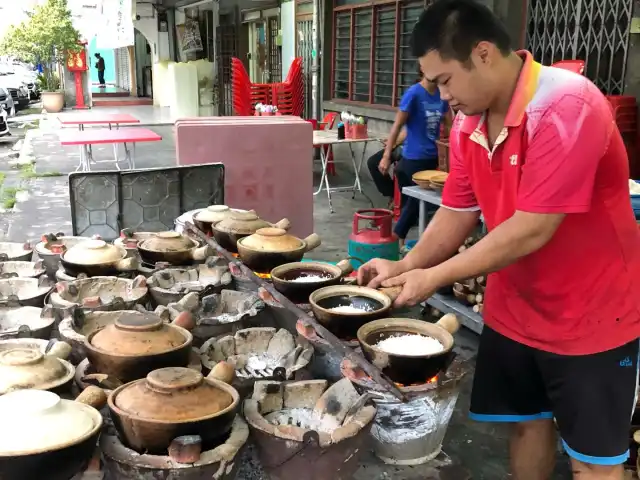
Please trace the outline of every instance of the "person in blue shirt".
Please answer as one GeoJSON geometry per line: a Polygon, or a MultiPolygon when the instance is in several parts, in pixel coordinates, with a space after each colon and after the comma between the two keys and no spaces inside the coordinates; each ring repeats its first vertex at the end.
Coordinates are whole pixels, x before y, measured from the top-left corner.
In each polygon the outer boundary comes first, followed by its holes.
{"type": "MultiPolygon", "coordinates": [[[[376,186],[381,180],[380,176],[387,178],[393,192],[393,181],[388,174],[392,161],[392,152],[402,131],[406,132],[401,155],[394,172],[400,189],[406,186],[414,185],[412,178],[413,174],[423,170],[433,170],[438,168],[438,154],[436,141],[439,137],[442,122],[446,120],[446,128],[450,126],[449,104],[440,98],[440,94],[436,84],[428,81],[422,75],[420,81],[409,88],[402,97],[396,117],[387,141],[385,149],[377,166],[378,172],[374,172],[370,165],[376,186]]],[[[414,224],[418,216],[419,206],[417,200],[402,195],[401,216],[393,229],[402,246],[410,229],[414,224]]]]}

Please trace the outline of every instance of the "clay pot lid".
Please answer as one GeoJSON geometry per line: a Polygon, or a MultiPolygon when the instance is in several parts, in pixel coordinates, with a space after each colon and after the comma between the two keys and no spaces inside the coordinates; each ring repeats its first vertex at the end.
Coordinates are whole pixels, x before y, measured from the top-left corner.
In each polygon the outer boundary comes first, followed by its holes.
{"type": "Polygon", "coordinates": [[[181,347],[191,340],[191,335],[185,330],[175,326],[164,323],[161,318],[153,314],[133,315],[124,313],[113,323],[89,335],[87,340],[92,347],[113,355],[130,356],[136,356],[165,353],[181,347]]]}
{"type": "Polygon", "coordinates": [[[194,215],[194,219],[199,221],[211,223],[216,223],[226,218],[231,214],[231,210],[228,206],[224,205],[212,205],[194,215]]]}
{"type": "Polygon", "coordinates": [[[67,382],[74,375],[74,368],[67,362],[52,355],[46,355],[37,349],[21,347],[0,351],[0,394],[20,389],[36,389],[45,390],[57,387],[67,382]]]}
{"type": "Polygon", "coordinates": [[[68,262],[79,265],[94,265],[118,262],[126,256],[126,251],[114,245],[111,245],[102,240],[87,240],[70,247],[63,255],[63,259],[68,262]]]}
{"type": "Polygon", "coordinates": [[[0,397],[0,421],[2,425],[0,432],[0,457],[25,455],[55,450],[69,445],[73,445],[87,438],[98,430],[102,424],[100,413],[91,407],[78,402],[62,399],[54,393],[46,391],[29,389],[8,393],[0,397]]]}
{"type": "Polygon", "coordinates": [[[215,225],[216,229],[224,232],[242,234],[248,235],[252,234],[261,228],[271,227],[271,224],[259,218],[257,214],[253,210],[243,211],[232,210],[229,214],[229,216],[215,225]]]}
{"type": "Polygon", "coordinates": [[[149,239],[145,240],[140,244],[139,249],[161,252],[179,252],[189,250],[197,246],[193,240],[175,231],[158,232],[149,239]]]}
{"type": "Polygon", "coordinates": [[[129,415],[154,421],[182,423],[216,416],[235,406],[239,401],[239,396],[234,388],[218,381],[204,378],[202,374],[192,369],[179,367],[168,367],[155,370],[149,373],[145,379],[135,381],[121,387],[112,394],[108,402],[129,415]]]}
{"type": "Polygon", "coordinates": [[[244,246],[253,250],[267,252],[290,252],[304,247],[304,242],[298,238],[287,233],[287,231],[279,228],[260,228],[253,234],[238,241],[244,246]]]}

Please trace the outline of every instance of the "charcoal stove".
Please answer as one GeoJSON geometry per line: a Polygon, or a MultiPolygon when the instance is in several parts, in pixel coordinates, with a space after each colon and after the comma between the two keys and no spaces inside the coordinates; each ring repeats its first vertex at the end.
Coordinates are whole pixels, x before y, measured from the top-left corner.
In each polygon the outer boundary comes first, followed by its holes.
{"type": "Polygon", "coordinates": [[[201,452],[198,461],[191,463],[180,463],[170,456],[140,454],[124,446],[120,441],[112,428],[108,428],[106,432],[101,435],[100,442],[104,464],[103,468],[106,480],[145,479],[164,480],[230,480],[235,478],[241,463],[239,459],[249,437],[249,429],[246,422],[238,415],[234,421],[228,438],[225,443],[213,449],[201,452]]]}
{"type": "Polygon", "coordinates": [[[282,480],[327,480],[350,480],[359,466],[360,456],[366,449],[367,436],[376,412],[375,407],[364,404],[368,397],[359,395],[349,380],[343,379],[328,388],[327,380],[315,380],[283,383],[267,381],[256,381],[252,397],[244,401],[244,413],[254,439],[262,465],[271,478],[282,480]]]}
{"type": "Polygon", "coordinates": [[[302,339],[296,339],[286,330],[267,327],[258,327],[239,330],[233,335],[210,339],[204,343],[200,350],[202,364],[205,370],[210,371],[219,362],[224,361],[234,366],[235,370],[235,377],[233,384],[243,398],[248,395],[254,390],[255,381],[266,380],[274,380],[281,381],[304,377],[305,370],[313,354],[313,347],[302,339]]]}
{"type": "MultiPolygon", "coordinates": [[[[55,279],[58,281],[70,281],[79,280],[85,278],[90,278],[85,274],[81,273],[76,276],[74,276],[66,272],[62,266],[60,265],[58,269],[55,273],[55,279]]],[[[132,279],[139,273],[135,271],[130,271],[128,272],[121,272],[117,275],[112,275],[117,278],[132,279]]]]}
{"type": "Polygon", "coordinates": [[[221,292],[222,288],[228,288],[233,279],[229,271],[228,264],[218,257],[209,257],[205,263],[192,266],[172,267],[162,269],[151,274],[148,278],[148,283],[150,290],[150,294],[156,305],[166,305],[177,302],[185,295],[192,292],[196,293],[201,297],[221,292]]]}
{"type": "Polygon", "coordinates": [[[441,452],[443,440],[457,401],[461,380],[470,369],[467,363],[454,361],[447,371],[420,384],[405,386],[397,384],[409,400],[405,403],[401,403],[374,381],[356,365],[348,359],[344,359],[340,366],[343,376],[354,384],[359,392],[371,395],[378,410],[371,429],[374,453],[385,463],[396,465],[420,465],[436,459],[441,452]]]}
{"type": "MultiPolygon", "coordinates": [[[[230,262],[229,266],[229,270],[234,281],[235,289],[241,292],[249,292],[254,293],[258,292],[259,287],[243,273],[241,269],[236,265],[230,262]]],[[[269,273],[264,273],[254,272],[254,274],[265,280],[270,281],[271,277],[269,273]]],[[[232,255],[235,257],[238,257],[237,253],[232,255]]]]}

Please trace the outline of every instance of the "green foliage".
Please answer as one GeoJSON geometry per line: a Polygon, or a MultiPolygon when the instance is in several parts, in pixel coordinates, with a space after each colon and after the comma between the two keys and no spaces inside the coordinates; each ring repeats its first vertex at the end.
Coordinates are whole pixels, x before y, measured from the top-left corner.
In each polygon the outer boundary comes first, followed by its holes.
{"type": "Polygon", "coordinates": [[[38,75],[36,80],[39,86],[42,91],[52,92],[60,90],[61,84],[58,74],[55,72],[50,72],[48,76],[43,74],[38,75]]]}
{"type": "Polygon", "coordinates": [[[44,4],[36,6],[33,11],[28,14],[28,18],[19,25],[10,27],[0,45],[0,53],[16,57],[24,61],[35,63],[41,62],[44,67],[44,81],[41,81],[43,88],[49,91],[54,91],[60,88],[60,81],[53,72],[54,64],[59,63],[63,64],[68,51],[79,51],[82,47],[78,44],[79,32],[73,27],[71,13],[68,8],[67,0],[47,0],[44,4]]]}

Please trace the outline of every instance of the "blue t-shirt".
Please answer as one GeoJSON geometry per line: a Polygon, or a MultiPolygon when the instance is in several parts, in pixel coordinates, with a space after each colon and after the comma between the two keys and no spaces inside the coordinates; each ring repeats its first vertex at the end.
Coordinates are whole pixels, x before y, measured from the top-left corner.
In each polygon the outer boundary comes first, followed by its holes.
{"type": "Polygon", "coordinates": [[[437,157],[437,146],[435,142],[439,137],[442,118],[447,112],[449,107],[447,102],[442,100],[438,89],[431,95],[420,83],[416,83],[404,93],[399,106],[400,110],[408,113],[408,118],[405,126],[407,135],[403,145],[402,157],[408,160],[419,160],[437,157]]]}

